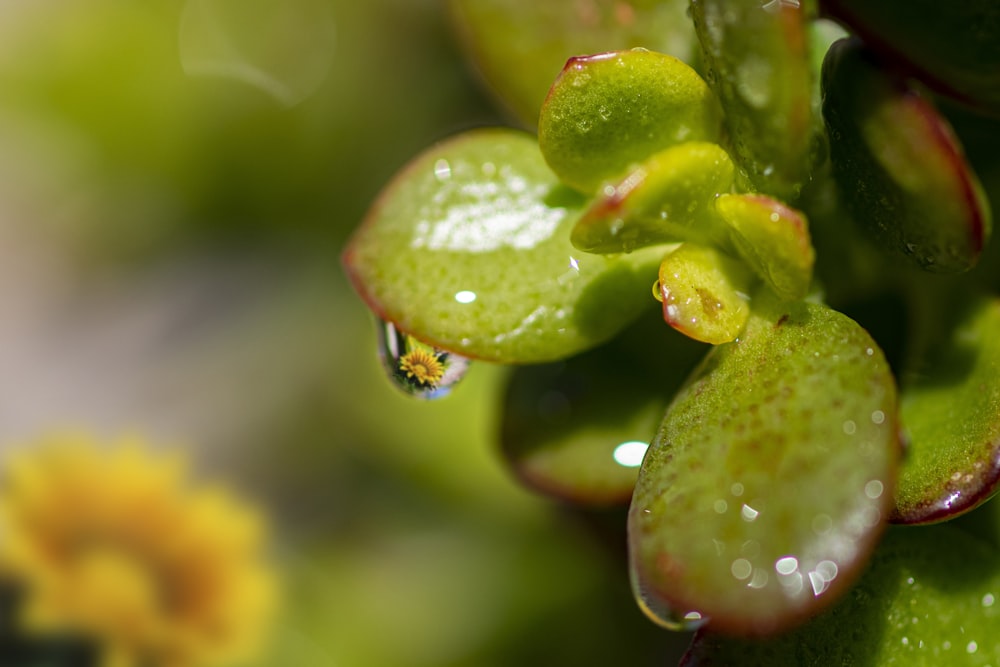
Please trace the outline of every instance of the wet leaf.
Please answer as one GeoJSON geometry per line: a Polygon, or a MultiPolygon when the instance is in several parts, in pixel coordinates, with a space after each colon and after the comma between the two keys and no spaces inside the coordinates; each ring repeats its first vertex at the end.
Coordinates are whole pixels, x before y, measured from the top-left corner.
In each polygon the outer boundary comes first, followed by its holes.
{"type": "Polygon", "coordinates": [[[760,278],[781,298],[791,300],[805,298],[811,282],[815,254],[810,241],[808,223],[804,214],[772,198],[761,195],[722,195],[715,202],[716,210],[731,229],[730,239],[740,255],[760,278]]]}
{"type": "Polygon", "coordinates": [[[733,165],[725,151],[715,144],[692,142],[669,148],[648,158],[615,185],[608,185],[592,203],[573,229],[571,240],[575,247],[593,253],[621,253],[652,245],[691,240],[725,245],[729,235],[714,210],[713,203],[719,193],[729,191],[733,184],[733,165]]]}
{"type": "Polygon", "coordinates": [[[433,147],[416,158],[389,184],[347,246],[343,261],[357,291],[379,317],[426,344],[463,356],[503,362],[542,362],[566,357],[605,341],[635,318],[648,303],[649,286],[654,280],[659,253],[639,253],[616,259],[584,256],[569,243],[569,234],[583,204],[582,197],[560,184],[543,161],[533,137],[511,130],[481,130],[460,136],[433,147]]]}
{"type": "Polygon", "coordinates": [[[706,78],[722,103],[734,157],[760,191],[786,199],[795,198],[808,177],[810,149],[813,135],[809,41],[805,11],[798,2],[747,0],[692,0],[692,15],[705,62],[706,78]]]}
{"type": "Polygon", "coordinates": [[[642,47],[674,56],[686,62],[691,62],[695,44],[693,27],[686,14],[688,0],[598,0],[591,2],[572,0],[546,0],[542,2],[526,2],[522,0],[451,0],[450,5],[463,45],[484,78],[498,96],[517,116],[526,127],[534,127],[538,121],[539,111],[553,81],[569,57],[612,50],[642,47]]]}
{"type": "Polygon", "coordinates": [[[995,491],[1000,478],[1000,300],[983,298],[968,307],[948,340],[934,350],[932,356],[918,372],[913,384],[905,387],[901,395],[901,421],[908,435],[909,444],[900,475],[894,520],[906,523],[924,523],[942,520],[967,511],[987,500],[995,491]]]}
{"type": "Polygon", "coordinates": [[[860,581],[836,606],[794,631],[771,640],[753,641],[726,638],[706,631],[698,633],[681,667],[772,667],[776,665],[904,665],[919,667],[996,665],[1000,658],[1000,635],[995,631],[1000,617],[1000,553],[997,549],[949,525],[918,528],[892,528],[876,551],[870,567],[860,581]]]}
{"type": "Polygon", "coordinates": [[[631,496],[643,454],[656,431],[664,409],[698,359],[702,357],[706,348],[670,330],[654,312],[602,347],[554,364],[526,366],[513,370],[504,401],[501,441],[505,457],[525,484],[544,493],[588,505],[626,503],[631,496]]]}
{"type": "Polygon", "coordinates": [[[658,283],[662,298],[664,319],[671,327],[696,340],[717,345],[735,340],[746,324],[750,311],[749,298],[752,276],[744,263],[710,247],[687,243],[682,245],[665,257],[660,267],[658,283]]]}
{"type": "Polygon", "coordinates": [[[850,319],[823,306],[804,302],[779,304],[765,290],[756,296],[748,325],[738,341],[714,348],[693,379],[672,402],[641,469],[629,515],[629,539],[634,587],[641,604],[656,620],[705,616],[714,630],[750,635],[772,633],[800,622],[834,600],[856,580],[880,534],[890,507],[898,454],[895,383],[883,355],[869,335],[850,319]]]}
{"type": "Polygon", "coordinates": [[[993,113],[1000,113],[1000,5],[993,0],[964,0],[960,2],[943,3],[930,0],[821,0],[822,11],[845,24],[875,50],[891,58],[894,64],[907,69],[934,90],[993,113]]]}
{"type": "Polygon", "coordinates": [[[852,216],[887,250],[906,257],[925,270],[936,272],[961,272],[975,265],[991,231],[990,211],[976,175],[968,165],[960,145],[950,126],[926,97],[886,71],[858,41],[852,39],[836,42],[829,52],[823,69],[824,115],[830,137],[832,169],[852,216]]]}
{"type": "Polygon", "coordinates": [[[543,106],[539,120],[539,142],[546,161],[564,182],[588,194],[598,193],[605,181],[624,178],[633,166],[659,151],[683,142],[718,140],[721,131],[720,111],[715,96],[697,73],[681,61],[671,56],[639,49],[572,58],[555,81],[543,106]]]}

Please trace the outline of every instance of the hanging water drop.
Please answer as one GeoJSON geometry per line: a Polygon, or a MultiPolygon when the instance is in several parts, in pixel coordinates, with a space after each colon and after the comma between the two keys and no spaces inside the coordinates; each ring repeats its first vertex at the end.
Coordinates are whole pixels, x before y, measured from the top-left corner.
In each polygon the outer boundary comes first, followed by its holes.
{"type": "Polygon", "coordinates": [[[633,592],[638,605],[643,612],[653,621],[663,627],[673,631],[692,631],[707,623],[709,619],[699,612],[694,610],[683,612],[674,609],[657,596],[645,588],[633,566],[631,574],[633,592]]]}
{"type": "Polygon", "coordinates": [[[387,375],[397,387],[407,394],[420,399],[429,400],[441,398],[449,394],[453,388],[466,374],[470,361],[466,358],[424,343],[397,329],[393,323],[377,320],[380,358],[387,375]]]}

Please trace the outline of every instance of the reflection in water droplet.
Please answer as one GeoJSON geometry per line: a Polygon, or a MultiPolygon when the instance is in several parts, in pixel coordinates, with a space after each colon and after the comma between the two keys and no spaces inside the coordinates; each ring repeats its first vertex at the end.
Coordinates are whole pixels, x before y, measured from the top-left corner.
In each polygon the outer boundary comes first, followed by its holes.
{"type": "Polygon", "coordinates": [[[636,467],[640,466],[648,447],[648,443],[637,441],[630,441],[619,444],[613,451],[613,457],[616,463],[624,467],[636,467]]]}
{"type": "Polygon", "coordinates": [[[414,397],[427,400],[440,398],[449,394],[454,386],[464,377],[470,363],[468,359],[423,343],[409,335],[398,330],[393,323],[377,320],[380,358],[387,374],[394,384],[404,392],[414,397]]]}

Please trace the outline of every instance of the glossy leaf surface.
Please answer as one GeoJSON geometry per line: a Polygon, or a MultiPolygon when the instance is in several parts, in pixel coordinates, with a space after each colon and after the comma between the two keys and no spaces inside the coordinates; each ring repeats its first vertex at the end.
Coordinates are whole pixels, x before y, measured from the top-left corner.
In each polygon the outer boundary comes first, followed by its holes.
{"type": "Polygon", "coordinates": [[[655,279],[659,256],[639,253],[617,259],[586,257],[570,245],[569,235],[583,202],[579,196],[558,182],[541,157],[533,137],[509,130],[484,130],[462,135],[427,150],[396,176],[349,243],[343,259],[356,290],[379,317],[425,343],[464,356],[503,362],[540,362],[562,358],[601,343],[628,324],[648,303],[649,286],[655,279]]]}
{"type": "Polygon", "coordinates": [[[1000,5],[993,0],[967,0],[945,3],[928,0],[822,0],[821,7],[825,13],[846,24],[876,50],[891,58],[896,65],[908,69],[930,87],[970,104],[1000,114],[1000,5]]]}
{"type": "Polygon", "coordinates": [[[662,418],[663,411],[691,369],[704,354],[706,348],[670,330],[654,311],[602,347],[557,363],[519,367],[512,372],[504,400],[501,439],[504,455],[521,480],[538,491],[577,503],[593,505],[627,503],[632,493],[642,457],[662,418]]]}
{"type": "Polygon", "coordinates": [[[692,0],[692,16],[702,50],[708,81],[722,103],[734,157],[760,191],[786,198],[795,197],[808,177],[810,151],[813,131],[808,37],[805,11],[798,2],[762,2],[758,0],[692,0]]]}
{"type": "Polygon", "coordinates": [[[902,391],[901,418],[910,443],[900,474],[894,519],[905,523],[922,523],[942,520],[972,509],[993,495],[1000,478],[1000,300],[980,299],[967,309],[948,341],[933,350],[933,355],[916,374],[916,381],[902,391]]]}
{"type": "Polygon", "coordinates": [[[815,256],[810,239],[807,220],[804,214],[764,195],[722,195],[715,202],[715,209],[731,230],[730,238],[737,251],[759,277],[781,298],[791,300],[804,298],[809,290],[815,256]]]}
{"type": "Polygon", "coordinates": [[[835,607],[792,632],[770,640],[754,641],[725,638],[708,632],[699,632],[681,667],[772,667],[776,665],[905,665],[915,667],[983,667],[1000,662],[1000,635],[995,631],[1000,620],[1000,550],[949,525],[920,528],[894,528],[889,531],[860,582],[835,607]]]}
{"type": "Polygon", "coordinates": [[[658,283],[662,299],[664,320],[673,328],[696,340],[717,345],[735,340],[746,324],[750,311],[749,296],[753,278],[744,263],[711,247],[685,243],[666,256],[660,266],[658,283]]]}
{"type": "Polygon", "coordinates": [[[792,626],[837,598],[857,578],[879,536],[890,508],[898,454],[895,383],[882,354],[868,334],[852,320],[823,306],[807,303],[782,304],[769,300],[766,291],[756,297],[748,326],[738,341],[714,348],[696,375],[672,403],[643,463],[629,515],[629,540],[634,586],[642,605],[662,620],[668,609],[705,616],[715,630],[750,635],[768,634],[792,626]]]}
{"type": "Polygon", "coordinates": [[[831,47],[823,67],[824,117],[828,128],[833,172],[851,214],[889,251],[905,257],[926,270],[936,272],[959,272],[974,267],[991,231],[990,211],[975,173],[968,166],[961,147],[950,126],[927,98],[887,72],[857,40],[840,40],[831,47]]]}
{"type": "Polygon", "coordinates": [[[719,193],[728,192],[733,184],[733,165],[725,151],[715,144],[692,142],[669,148],[647,159],[616,185],[610,185],[594,200],[573,229],[571,240],[575,247],[591,253],[622,253],[652,245],[690,240],[725,243],[728,234],[714,210],[713,203],[719,193]]]}
{"type": "Polygon", "coordinates": [[[551,84],[570,57],[607,51],[642,47],[674,56],[690,63],[696,44],[693,27],[686,14],[688,0],[598,0],[583,2],[576,0],[545,0],[541,2],[525,2],[521,0],[451,0],[450,5],[457,29],[464,46],[483,77],[497,95],[517,116],[526,127],[534,127],[538,121],[539,111],[551,84]]]}
{"type": "Polygon", "coordinates": [[[721,129],[720,109],[713,93],[697,73],[682,61],[667,55],[639,49],[572,58],[555,81],[543,106],[539,120],[539,142],[546,161],[564,182],[588,194],[597,193],[605,182],[625,178],[631,167],[657,152],[683,142],[718,140],[721,129]]]}

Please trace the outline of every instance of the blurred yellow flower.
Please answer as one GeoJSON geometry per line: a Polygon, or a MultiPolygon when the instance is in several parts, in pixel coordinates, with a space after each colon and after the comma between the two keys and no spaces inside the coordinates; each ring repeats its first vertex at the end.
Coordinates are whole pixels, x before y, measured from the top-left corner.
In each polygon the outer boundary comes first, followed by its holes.
{"type": "Polygon", "coordinates": [[[218,487],[190,488],[185,480],[186,465],[179,455],[154,452],[141,440],[122,440],[105,449],[88,437],[76,435],[51,438],[15,453],[7,463],[0,478],[0,573],[26,587],[26,596],[19,620],[27,633],[73,630],[97,639],[107,666],[189,667],[226,664],[252,656],[273,614],[276,588],[274,574],[261,555],[265,530],[261,517],[218,487]]]}

